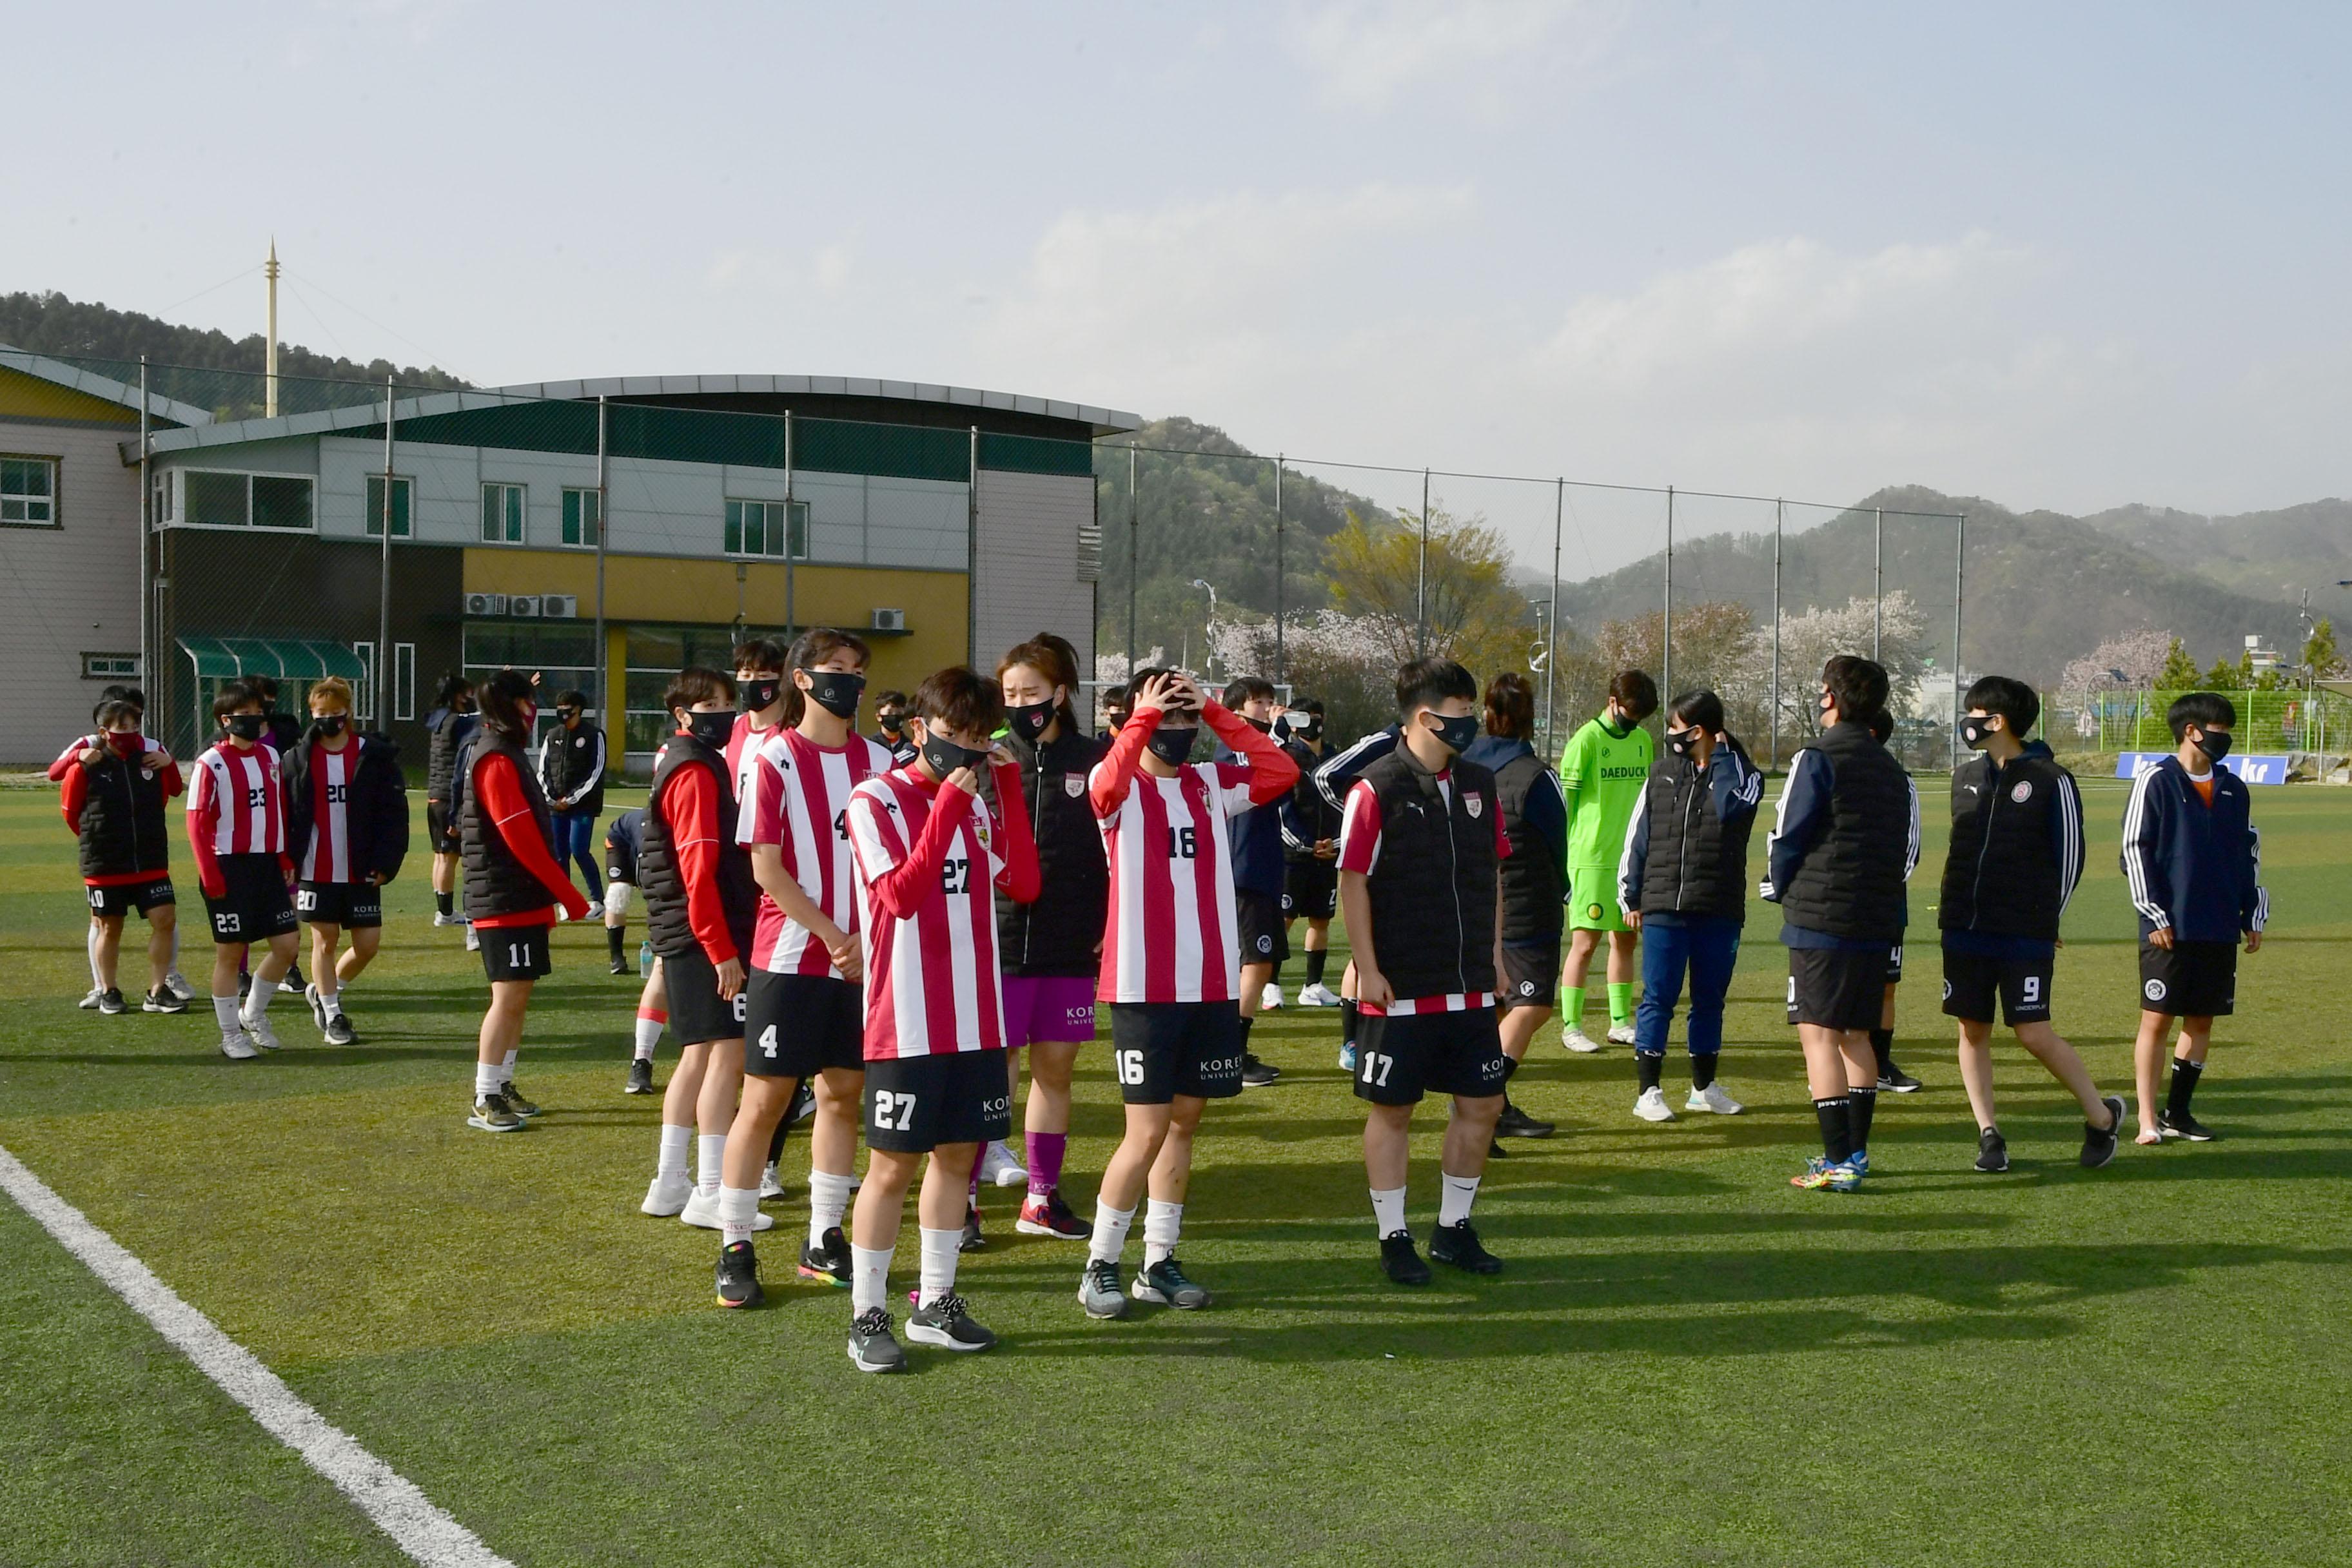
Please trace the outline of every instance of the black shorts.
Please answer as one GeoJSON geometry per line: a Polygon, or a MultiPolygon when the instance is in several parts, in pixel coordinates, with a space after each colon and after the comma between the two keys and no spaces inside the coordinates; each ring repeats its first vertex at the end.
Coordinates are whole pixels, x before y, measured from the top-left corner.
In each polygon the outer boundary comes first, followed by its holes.
{"type": "Polygon", "coordinates": [[[1337,912],[1338,889],[1336,860],[1305,859],[1286,861],[1285,891],[1282,900],[1282,912],[1286,919],[1330,920],[1337,912]]]}
{"type": "Polygon", "coordinates": [[[988,1050],[887,1058],[866,1063],[864,1099],[864,1131],[868,1149],[900,1153],[924,1153],[942,1145],[982,1143],[1009,1137],[1012,1124],[1006,1056],[1000,1050],[988,1050]]]}
{"type": "Polygon", "coordinates": [[[1241,966],[1283,964],[1289,957],[1289,942],[1281,912],[1281,900],[1272,894],[1237,889],[1235,897],[1241,966]]]}
{"type": "Polygon", "coordinates": [[[1560,944],[1557,934],[1549,942],[1528,945],[1505,944],[1501,950],[1502,964],[1500,1003],[1503,1007],[1550,1007],[1558,986],[1560,965],[1560,944]]]}
{"type": "Polygon", "coordinates": [[[375,928],[383,924],[381,887],[367,882],[302,882],[298,885],[295,900],[298,915],[304,922],[333,924],[350,929],[375,928]]]}
{"type": "Polygon", "coordinates": [[[1888,960],[1885,951],[1878,948],[1857,950],[1809,948],[1790,948],[1787,1020],[1792,1025],[1803,1024],[1842,1030],[1869,1030],[1880,1026],[1888,960]]]}
{"type": "Polygon", "coordinates": [[[462,852],[457,825],[451,820],[445,802],[427,800],[426,807],[427,838],[432,853],[438,855],[457,855],[462,852]]]}
{"type": "Polygon", "coordinates": [[[1885,984],[1897,984],[1902,981],[1905,951],[1903,943],[1895,943],[1889,949],[1885,975],[1885,984]]]}
{"type": "Polygon", "coordinates": [[[168,876],[160,876],[151,880],[134,883],[86,887],[88,903],[93,914],[107,918],[124,918],[133,910],[143,916],[150,916],[155,907],[174,905],[176,901],[174,888],[168,876]]]}
{"type": "Polygon", "coordinates": [[[1110,1005],[1112,1061],[1124,1104],[1167,1105],[1178,1095],[1207,1100],[1234,1097],[1241,1092],[1243,1062],[1238,1003],[1227,1001],[1191,1003],[1115,1003],[1110,1005]]]}
{"type": "Polygon", "coordinates": [[[2032,1022],[2046,1022],[2052,1017],[2052,986],[2055,955],[2028,959],[2005,959],[1956,952],[1948,948],[1943,954],[1943,1014],[1966,1021],[1992,1024],[1998,998],[2001,1022],[2011,1027],[2032,1022]]]}
{"type": "Polygon", "coordinates": [[[551,973],[551,925],[521,925],[506,927],[476,927],[486,973],[491,982],[536,980],[551,973]]]}
{"type": "Polygon", "coordinates": [[[1502,1094],[1510,1066],[1501,1048],[1496,1009],[1484,1007],[1402,1015],[1361,1015],[1357,1029],[1358,1065],[1353,1082],[1356,1097],[1378,1104],[1393,1106],[1417,1104],[1428,1092],[1481,1099],[1502,1094]]]}
{"type": "Polygon", "coordinates": [[[625,843],[607,837],[604,847],[604,858],[608,881],[635,886],[637,882],[637,858],[635,852],[625,843]]]}
{"type": "Polygon", "coordinates": [[[831,976],[757,971],[751,975],[747,987],[749,1005],[737,1030],[747,1039],[745,1070],[751,1076],[807,1079],[825,1068],[866,1069],[863,1051],[864,1016],[863,994],[860,984],[831,976]]]}
{"type": "Polygon", "coordinates": [[[2170,950],[2143,943],[2140,949],[2141,1010],[2173,1016],[2226,1016],[2233,1012],[2238,944],[2233,942],[2176,942],[2170,950]]]}
{"type": "Polygon", "coordinates": [[[731,1001],[719,996],[716,968],[698,943],[678,954],[663,954],[664,974],[669,1014],[669,1027],[681,1047],[746,1037],[749,984],[731,1001]]]}
{"type": "Polygon", "coordinates": [[[225,885],[222,898],[205,898],[213,940],[221,944],[258,942],[294,931],[298,921],[277,857],[267,854],[237,854],[220,857],[218,861],[225,885]]]}

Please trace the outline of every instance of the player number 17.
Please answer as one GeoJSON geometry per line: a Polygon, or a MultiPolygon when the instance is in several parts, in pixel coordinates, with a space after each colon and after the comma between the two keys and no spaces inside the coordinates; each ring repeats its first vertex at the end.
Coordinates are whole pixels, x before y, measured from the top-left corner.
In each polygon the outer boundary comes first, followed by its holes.
{"type": "Polygon", "coordinates": [[[1362,1057],[1360,1074],[1363,1082],[1370,1086],[1386,1087],[1393,1062],[1393,1056],[1365,1051],[1362,1057]]]}

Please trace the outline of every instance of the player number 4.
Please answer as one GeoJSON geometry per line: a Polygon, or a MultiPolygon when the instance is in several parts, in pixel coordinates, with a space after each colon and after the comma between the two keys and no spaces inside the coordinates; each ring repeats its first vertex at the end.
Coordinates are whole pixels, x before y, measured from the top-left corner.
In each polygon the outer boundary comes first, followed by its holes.
{"type": "Polygon", "coordinates": [[[772,1059],[777,1057],[779,1049],[776,1025],[771,1024],[764,1027],[757,1041],[758,1046],[766,1058],[772,1059]]]}

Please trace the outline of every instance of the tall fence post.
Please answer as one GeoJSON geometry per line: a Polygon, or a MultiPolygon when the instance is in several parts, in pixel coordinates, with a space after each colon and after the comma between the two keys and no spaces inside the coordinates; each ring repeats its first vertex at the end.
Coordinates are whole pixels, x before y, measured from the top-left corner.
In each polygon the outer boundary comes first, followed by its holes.
{"type": "Polygon", "coordinates": [[[1430,470],[1425,468],[1420,516],[1419,546],[1416,585],[1417,656],[1426,657],[1428,650],[1427,577],[1430,495],[1430,470]]]}
{"type": "MultiPolygon", "coordinates": [[[[371,706],[378,730],[388,731],[393,715],[390,695],[392,682],[387,677],[393,657],[391,627],[392,577],[392,545],[394,527],[395,389],[394,376],[386,375],[383,500],[380,523],[379,603],[378,637],[371,673],[371,706]]],[[[414,500],[412,496],[412,528],[414,524],[414,500]]]]}
{"type": "Polygon", "coordinates": [[[1565,487],[1564,477],[1556,479],[1555,529],[1546,649],[1545,713],[1543,729],[1545,751],[1548,755],[1554,751],[1556,737],[1557,640],[1565,487]]]}
{"type": "Polygon", "coordinates": [[[1874,628],[1873,660],[1883,663],[1883,508],[1874,508],[1874,628]]]}
{"type": "MultiPolygon", "coordinates": [[[[788,408],[783,416],[784,458],[786,484],[785,538],[785,630],[788,638],[796,637],[799,630],[796,608],[796,555],[793,547],[792,530],[796,494],[794,476],[795,450],[795,426],[793,412],[788,408]]],[[[977,461],[975,457],[973,473],[975,493],[971,504],[976,510],[977,461]]],[[[971,567],[976,572],[975,559],[971,567]]]]}
{"type": "Polygon", "coordinates": [[[975,424],[970,429],[970,443],[967,528],[968,664],[977,666],[979,661],[978,626],[979,587],[978,583],[978,531],[981,431],[975,424]]]}
{"type": "Polygon", "coordinates": [[[1278,685],[1284,681],[1286,651],[1284,624],[1285,602],[1285,538],[1283,496],[1283,479],[1284,457],[1278,452],[1274,471],[1274,507],[1276,557],[1275,584],[1275,664],[1273,679],[1278,685]]]}
{"type": "Polygon", "coordinates": [[[1952,671],[1953,689],[1948,754],[1952,765],[1957,766],[1959,755],[1958,731],[1963,700],[1960,682],[1962,678],[1961,639],[1964,589],[1966,513],[1955,516],[1955,586],[1953,614],[1954,647],[1952,653],[1952,671]]]}
{"type": "Polygon", "coordinates": [[[1129,583],[1128,599],[1128,626],[1127,647],[1129,676],[1131,679],[1138,663],[1138,589],[1139,567],[1139,518],[1138,447],[1131,439],[1129,445],[1129,583]]]}
{"type": "Polygon", "coordinates": [[[152,666],[150,629],[154,595],[151,586],[151,505],[152,500],[149,355],[141,355],[139,425],[140,455],[139,468],[140,502],[138,510],[139,530],[137,591],[139,621],[138,631],[138,682],[151,692],[160,690],[152,666]]]}
{"type": "Polygon", "coordinates": [[[1674,606],[1672,572],[1674,550],[1675,488],[1669,485],[1666,491],[1665,537],[1662,630],[1661,696],[1670,698],[1674,691],[1672,680],[1672,615],[1674,606]]]}
{"type": "Polygon", "coordinates": [[[593,648],[597,674],[597,706],[599,721],[606,734],[608,752],[626,754],[625,722],[616,726],[610,700],[606,591],[607,542],[610,528],[608,398],[601,394],[597,400],[595,483],[596,506],[595,562],[593,648]]]}
{"type": "Polygon", "coordinates": [[[1768,766],[1777,770],[1779,733],[1781,713],[1781,689],[1782,554],[1785,501],[1776,499],[1773,559],[1770,693],[1770,733],[1768,766]]]}

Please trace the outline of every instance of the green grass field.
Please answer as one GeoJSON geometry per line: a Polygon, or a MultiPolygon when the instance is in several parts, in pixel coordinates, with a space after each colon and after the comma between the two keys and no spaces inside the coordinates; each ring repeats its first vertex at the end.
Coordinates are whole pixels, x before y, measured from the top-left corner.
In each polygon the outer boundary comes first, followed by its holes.
{"type": "MultiPolygon", "coordinates": [[[[1735,992],[1723,1071],[1748,1116],[1637,1123],[1627,1052],[1571,1059],[1549,1030],[1514,1093],[1564,1131],[1492,1167],[1479,1215],[1506,1274],[1406,1294],[1381,1282],[1358,1149],[1361,1118],[1334,1062],[1335,1016],[1285,1012],[1256,1035],[1286,1079],[1211,1111],[1187,1217],[1186,1263],[1221,1298],[1212,1312],[1089,1323],[1073,1300],[1079,1249],[1013,1234],[1002,1197],[963,1288],[1004,1342],[985,1358],[917,1352],[913,1376],[865,1378],[843,1356],[847,1300],[792,1279],[788,1241],[804,1221],[803,1157],[764,1254],[772,1309],[744,1315],[712,1309],[713,1236],[640,1215],[658,1102],[620,1094],[635,984],[605,975],[600,932],[563,928],[527,1036],[521,1082],[549,1110],[523,1135],[492,1139],[465,1127],[482,974],[451,931],[431,930],[421,864],[392,889],[387,953],[350,1000],[362,1044],[329,1049],[291,997],[276,1007],[283,1055],[234,1065],[214,1050],[210,1016],[103,1018],[72,1005],[87,984],[72,846],[45,792],[0,794],[0,1142],[346,1430],[517,1564],[1465,1563],[1981,1564],[2347,1561],[2352,1518],[2343,1435],[2352,1420],[2352,1074],[2343,1058],[2352,955],[2352,793],[2258,792],[2275,924],[2243,975],[2197,1108],[2223,1142],[2123,1152],[2105,1172],[2077,1169],[2078,1113],[2013,1044],[2000,1053],[2013,1173],[1979,1177],[1931,951],[1916,949],[1896,1052],[1927,1088],[1881,1107],[1869,1186],[1853,1196],[1796,1193],[1784,1180],[1815,1145],[1769,913],[1759,913],[1735,992]]],[[[396,1563],[398,1551],[12,1205],[0,1200],[0,1563],[396,1563]]],[[[2128,1089],[2135,994],[2131,923],[2113,857],[2120,788],[2090,784],[2093,861],[2058,968],[2058,1018],[2104,1084],[2128,1089]]],[[[1119,1118],[1100,1057],[1085,1060],[1067,1188],[1084,1212],[1119,1118]]],[[[1436,1110],[1415,1144],[1413,1225],[1434,1218],[1436,1110]]],[[[1931,838],[1913,916],[1927,929],[1940,837],[1931,838]]]]}

